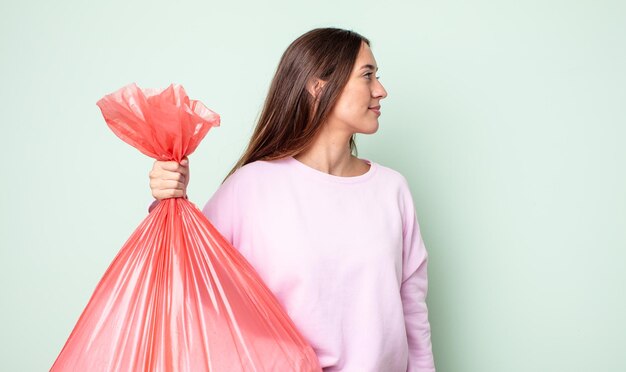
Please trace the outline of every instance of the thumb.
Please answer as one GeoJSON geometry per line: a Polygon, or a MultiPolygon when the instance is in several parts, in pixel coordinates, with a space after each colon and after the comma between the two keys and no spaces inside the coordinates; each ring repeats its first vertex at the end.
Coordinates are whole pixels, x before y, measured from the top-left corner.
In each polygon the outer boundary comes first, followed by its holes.
{"type": "Polygon", "coordinates": [[[189,162],[188,158],[183,158],[180,163],[180,165],[185,166],[186,166],[190,163],[189,162]]]}

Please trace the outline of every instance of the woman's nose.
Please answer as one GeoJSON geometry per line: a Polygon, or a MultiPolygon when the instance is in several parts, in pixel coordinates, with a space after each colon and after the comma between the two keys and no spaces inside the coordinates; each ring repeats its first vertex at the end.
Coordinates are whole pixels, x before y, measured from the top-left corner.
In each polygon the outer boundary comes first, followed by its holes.
{"type": "Polygon", "coordinates": [[[374,88],[372,92],[372,95],[373,97],[382,99],[386,97],[387,97],[387,92],[381,82],[377,79],[376,81],[377,83],[374,88]]]}

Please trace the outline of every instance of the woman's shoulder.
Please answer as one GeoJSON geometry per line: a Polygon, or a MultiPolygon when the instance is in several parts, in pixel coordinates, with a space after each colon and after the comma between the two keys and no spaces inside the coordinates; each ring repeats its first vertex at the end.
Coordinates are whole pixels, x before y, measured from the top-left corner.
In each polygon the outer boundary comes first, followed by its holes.
{"type": "Polygon", "coordinates": [[[272,160],[258,160],[245,164],[237,169],[228,177],[226,181],[235,182],[243,182],[247,183],[274,176],[281,172],[285,167],[285,158],[272,160]]]}
{"type": "Polygon", "coordinates": [[[390,183],[408,187],[408,182],[406,178],[402,172],[391,166],[372,161],[371,161],[377,167],[377,171],[380,179],[384,179],[386,181],[390,183]]]}

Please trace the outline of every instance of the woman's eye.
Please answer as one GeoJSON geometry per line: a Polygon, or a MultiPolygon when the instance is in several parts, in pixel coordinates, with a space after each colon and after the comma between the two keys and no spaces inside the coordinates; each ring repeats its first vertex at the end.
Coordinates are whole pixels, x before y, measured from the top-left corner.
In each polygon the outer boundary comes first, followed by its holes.
{"type": "Polygon", "coordinates": [[[371,72],[369,72],[363,75],[368,79],[371,79],[371,76],[374,74],[371,72]]]}

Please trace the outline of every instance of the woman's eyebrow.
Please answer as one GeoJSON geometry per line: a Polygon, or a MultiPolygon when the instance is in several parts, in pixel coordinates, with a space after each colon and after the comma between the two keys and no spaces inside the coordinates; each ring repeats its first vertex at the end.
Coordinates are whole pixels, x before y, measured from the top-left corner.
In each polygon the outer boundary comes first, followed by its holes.
{"type": "Polygon", "coordinates": [[[378,67],[374,67],[376,66],[370,64],[366,64],[361,67],[361,70],[365,69],[369,69],[373,70],[378,71],[378,67]]]}

